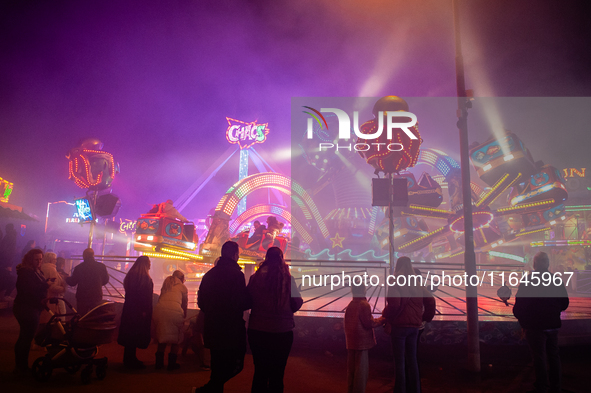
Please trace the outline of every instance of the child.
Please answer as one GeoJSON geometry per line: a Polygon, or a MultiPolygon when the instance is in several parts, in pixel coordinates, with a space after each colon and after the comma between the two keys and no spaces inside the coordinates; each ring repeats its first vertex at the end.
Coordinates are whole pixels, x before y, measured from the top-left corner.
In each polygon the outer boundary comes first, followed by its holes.
{"type": "Polygon", "coordinates": [[[376,341],[373,328],[382,325],[384,320],[383,317],[376,319],[372,317],[371,311],[371,307],[365,297],[365,287],[362,285],[358,286],[352,285],[351,290],[353,299],[347,307],[344,318],[345,330],[346,346],[348,353],[347,365],[348,387],[348,393],[364,393],[369,373],[368,350],[376,345],[376,341]]]}

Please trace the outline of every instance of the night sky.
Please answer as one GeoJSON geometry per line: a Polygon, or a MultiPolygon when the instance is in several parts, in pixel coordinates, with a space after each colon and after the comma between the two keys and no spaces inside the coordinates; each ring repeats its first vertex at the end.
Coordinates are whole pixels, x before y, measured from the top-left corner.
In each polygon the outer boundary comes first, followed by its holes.
{"type": "MultiPolygon", "coordinates": [[[[278,170],[290,174],[290,158],[281,152],[290,149],[290,106],[292,97],[334,96],[343,97],[397,95],[404,97],[452,97],[456,94],[452,11],[450,0],[418,1],[226,1],[208,0],[204,1],[106,1],[90,3],[77,1],[4,1],[0,7],[0,176],[15,183],[10,203],[24,207],[26,212],[44,217],[48,201],[71,200],[85,193],[67,178],[67,154],[82,138],[97,137],[122,166],[112,188],[124,203],[118,217],[134,219],[156,202],[179,198],[229,146],[225,138],[226,116],[246,121],[269,123],[268,141],[256,149],[278,170]]],[[[467,87],[478,97],[591,97],[589,6],[584,2],[531,1],[463,1],[461,16],[467,87]]],[[[590,117],[585,100],[564,101],[551,126],[533,113],[499,115],[503,126],[519,134],[536,158],[559,167],[589,167],[590,117]],[[538,124],[520,134],[529,117],[538,124]]],[[[192,218],[203,218],[238,177],[237,154],[183,213],[192,218]]],[[[447,138],[428,136],[436,131],[425,126],[420,130],[428,146],[445,150],[457,158],[457,134],[447,138]]],[[[481,128],[471,130],[471,139],[483,141],[492,131],[481,128]]],[[[453,132],[455,110],[445,128],[453,132]]],[[[470,114],[476,119],[482,114],[477,104],[470,114]]]]}

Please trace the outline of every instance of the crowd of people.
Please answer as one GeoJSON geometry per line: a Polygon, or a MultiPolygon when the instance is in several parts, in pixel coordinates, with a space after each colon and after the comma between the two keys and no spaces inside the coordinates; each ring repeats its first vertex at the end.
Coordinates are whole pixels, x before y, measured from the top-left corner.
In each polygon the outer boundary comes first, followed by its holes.
{"type": "MultiPolygon", "coordinates": [[[[198,293],[199,310],[195,333],[210,353],[210,365],[199,352],[203,367],[211,368],[210,379],[204,386],[192,388],[192,392],[223,392],[225,383],[242,371],[248,342],[252,354],[255,371],[250,392],[283,392],[285,370],[293,342],[294,315],[304,303],[280,248],[270,246],[263,261],[247,283],[238,262],[240,249],[237,243],[229,241],[222,246],[221,255],[214,267],[203,276],[198,293]],[[248,328],[243,315],[249,309],[248,328]]],[[[369,350],[376,345],[374,328],[382,325],[391,338],[395,364],[395,392],[421,392],[417,352],[420,335],[425,324],[433,319],[435,312],[435,299],[425,286],[390,286],[387,295],[387,304],[380,318],[374,318],[363,285],[351,287],[352,299],[346,309],[344,321],[347,354],[347,384],[349,393],[365,392],[369,371],[369,350]]],[[[148,256],[139,256],[123,280],[125,296],[117,342],[124,347],[123,363],[126,368],[143,369],[147,366],[136,357],[136,349],[146,349],[152,340],[156,341],[155,370],[164,368],[166,350],[169,345],[167,371],[180,369],[177,358],[183,339],[187,319],[188,297],[184,273],[178,270],[164,280],[157,304],[153,306],[154,285],[150,274],[151,262],[148,256]]],[[[110,281],[105,265],[96,261],[92,249],[85,249],[82,261],[69,276],[63,270],[63,262],[52,252],[44,252],[33,244],[17,267],[16,295],[13,311],[21,330],[14,348],[16,373],[30,372],[28,362],[30,347],[40,322],[48,321],[48,312],[64,314],[63,302],[46,303],[48,297],[63,297],[67,286],[76,286],[77,310],[83,315],[102,303],[102,287],[110,281]]],[[[558,351],[558,330],[561,326],[560,313],[569,306],[568,295],[564,286],[532,287],[522,283],[516,295],[514,314],[523,328],[532,354],[536,376],[535,392],[559,391],[561,375],[558,351]]],[[[394,275],[408,277],[418,273],[408,257],[400,257],[396,263],[394,275]]],[[[548,271],[549,257],[541,251],[534,257],[534,270],[541,274],[548,271]]]]}

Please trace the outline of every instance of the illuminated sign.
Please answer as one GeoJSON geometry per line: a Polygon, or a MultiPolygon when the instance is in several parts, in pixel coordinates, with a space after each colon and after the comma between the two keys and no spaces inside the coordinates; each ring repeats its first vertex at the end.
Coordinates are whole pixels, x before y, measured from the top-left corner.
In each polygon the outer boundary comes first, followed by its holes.
{"type": "Polygon", "coordinates": [[[267,127],[268,123],[261,124],[257,124],[256,121],[249,123],[226,117],[229,125],[226,131],[226,139],[232,144],[238,144],[241,149],[247,149],[257,143],[264,143],[270,130],[267,127]]]}
{"type": "Polygon", "coordinates": [[[135,232],[136,225],[136,221],[132,221],[127,219],[123,220],[124,219],[120,219],[120,223],[119,232],[125,234],[126,236],[135,232]]]}
{"type": "Polygon", "coordinates": [[[0,202],[2,202],[7,203],[9,199],[13,189],[13,183],[10,182],[0,177],[0,202]]]}
{"type": "Polygon", "coordinates": [[[66,218],[66,223],[80,223],[80,219],[79,218],[78,213],[74,213],[72,218],[66,218]]]}
{"type": "Polygon", "coordinates": [[[564,167],[563,172],[565,178],[570,178],[575,177],[575,173],[578,177],[585,177],[585,174],[586,168],[581,168],[580,171],[578,169],[574,168],[565,168],[564,167]]]}
{"type": "Polygon", "coordinates": [[[85,198],[75,199],[75,203],[77,210],[79,219],[81,223],[92,222],[94,219],[94,215],[93,215],[89,199],[85,198]]]}

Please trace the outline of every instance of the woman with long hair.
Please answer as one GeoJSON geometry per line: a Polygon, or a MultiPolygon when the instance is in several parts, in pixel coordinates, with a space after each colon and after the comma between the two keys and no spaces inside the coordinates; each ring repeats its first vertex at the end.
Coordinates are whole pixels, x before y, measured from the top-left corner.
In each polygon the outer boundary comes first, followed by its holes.
{"type": "Polygon", "coordinates": [[[397,260],[394,274],[396,285],[389,287],[387,298],[387,305],[383,312],[383,316],[391,326],[391,338],[395,362],[395,393],[417,393],[421,392],[417,355],[417,338],[423,319],[423,315],[434,315],[435,301],[432,295],[422,283],[421,276],[415,274],[411,261],[408,257],[401,257],[397,260]]]}
{"type": "Polygon", "coordinates": [[[283,392],[283,380],[284,372],[293,341],[294,320],[293,315],[301,306],[303,302],[295,282],[284,259],[282,250],[277,247],[271,247],[267,251],[265,259],[257,271],[250,279],[247,289],[252,298],[252,302],[248,330],[248,338],[253,357],[255,369],[251,392],[283,392]]]}
{"type": "Polygon", "coordinates": [[[17,292],[13,307],[13,312],[20,326],[19,336],[14,348],[15,354],[16,367],[15,372],[27,372],[29,369],[28,364],[28,360],[31,343],[35,335],[39,322],[40,315],[43,308],[42,300],[47,297],[47,289],[49,285],[40,268],[43,260],[43,252],[39,249],[32,249],[23,256],[22,263],[16,267],[17,275],[17,279],[16,286],[17,292]]]}
{"type": "Polygon", "coordinates": [[[177,359],[179,349],[179,345],[183,340],[183,332],[182,330],[187,311],[188,299],[188,290],[184,284],[185,278],[184,273],[177,269],[173,274],[165,279],[163,283],[159,300],[154,311],[154,319],[157,347],[155,369],[162,369],[164,366],[164,354],[167,344],[172,345],[168,357],[168,371],[172,371],[180,368],[177,359]]]}
{"type": "Polygon", "coordinates": [[[136,260],[124,279],[125,299],[121,317],[121,323],[117,342],[124,347],[124,356],[123,360],[125,368],[138,369],[146,368],[143,362],[139,361],[136,356],[136,348],[144,349],[148,347],[151,337],[152,304],[153,292],[153,283],[149,273],[151,265],[150,259],[146,256],[140,256],[136,260]]]}

